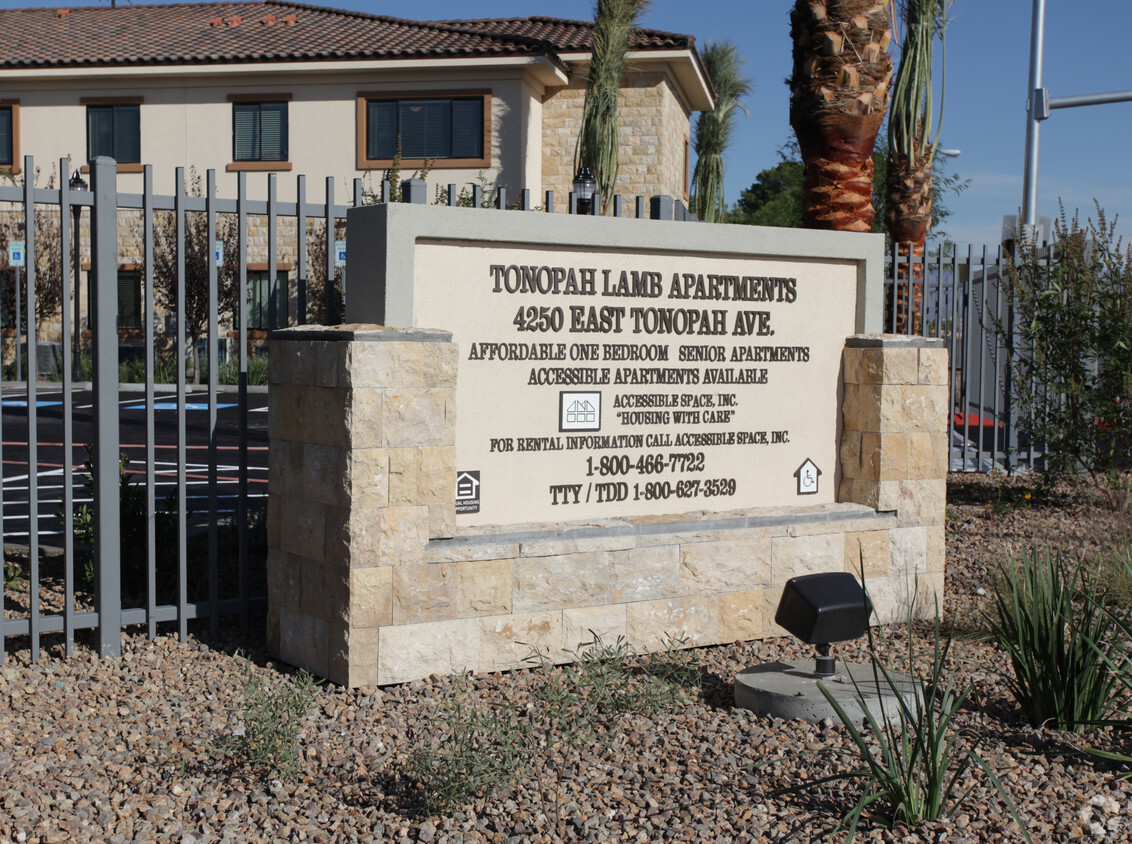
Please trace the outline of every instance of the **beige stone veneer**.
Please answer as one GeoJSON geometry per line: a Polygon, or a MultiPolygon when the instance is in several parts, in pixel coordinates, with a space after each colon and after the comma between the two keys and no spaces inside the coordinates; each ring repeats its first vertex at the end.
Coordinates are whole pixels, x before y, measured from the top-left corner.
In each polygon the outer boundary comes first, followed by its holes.
{"type": "Polygon", "coordinates": [[[772,617],[784,582],[797,574],[835,570],[863,572],[882,621],[903,618],[918,582],[920,611],[930,613],[943,587],[943,516],[946,463],[947,353],[938,342],[873,336],[849,337],[844,358],[845,390],[839,503],[663,517],[456,529],[454,516],[456,348],[444,332],[345,326],[290,329],[273,334],[271,357],[268,647],[280,658],[344,685],[385,684],[465,669],[484,671],[517,668],[536,646],[560,661],[593,631],[608,639],[622,634],[637,648],[657,647],[669,633],[698,646],[779,634],[772,617]]]}

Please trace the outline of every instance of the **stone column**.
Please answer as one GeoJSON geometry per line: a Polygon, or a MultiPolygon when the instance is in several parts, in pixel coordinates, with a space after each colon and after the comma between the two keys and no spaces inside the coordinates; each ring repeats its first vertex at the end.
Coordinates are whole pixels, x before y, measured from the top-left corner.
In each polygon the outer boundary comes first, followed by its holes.
{"type": "Polygon", "coordinates": [[[902,621],[914,597],[917,616],[932,616],[937,598],[942,600],[944,580],[944,530],[948,460],[948,352],[941,339],[888,335],[858,335],[847,339],[844,355],[844,390],[842,418],[840,501],[858,503],[896,514],[898,527],[875,535],[851,534],[846,537],[847,568],[863,575],[883,621],[902,621]]]}
{"type": "Polygon", "coordinates": [[[268,613],[267,640],[271,654],[334,682],[353,687],[377,682],[379,627],[392,623],[393,567],[425,562],[429,538],[451,536],[455,523],[455,397],[457,352],[448,332],[349,325],[331,328],[310,326],[275,331],[271,337],[269,409],[268,613]]]}

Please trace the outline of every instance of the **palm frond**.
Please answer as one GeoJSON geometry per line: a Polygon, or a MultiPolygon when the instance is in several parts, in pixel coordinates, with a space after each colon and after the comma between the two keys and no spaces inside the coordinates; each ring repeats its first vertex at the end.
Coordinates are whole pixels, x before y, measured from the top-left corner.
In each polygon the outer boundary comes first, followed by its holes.
{"type": "Polygon", "coordinates": [[[701,220],[716,223],[725,216],[723,155],[731,141],[735,110],[747,111],[741,100],[751,89],[751,80],[741,75],[744,62],[739,56],[737,47],[733,42],[724,41],[706,44],[703,56],[704,64],[716,92],[716,104],[711,111],[701,112],[695,131],[694,144],[697,160],[692,180],[692,210],[701,220]]]}
{"type": "Polygon", "coordinates": [[[942,83],[938,118],[933,100],[933,66],[935,40],[939,39],[941,50],[945,50],[945,36],[951,8],[951,0],[904,0],[902,8],[905,32],[901,47],[901,56],[893,87],[889,116],[889,155],[905,159],[912,165],[925,158],[929,166],[934,155],[939,132],[942,125],[944,93],[942,83]],[[934,125],[936,138],[931,138],[934,125]]]}
{"type": "Polygon", "coordinates": [[[618,105],[622,76],[631,33],[639,16],[650,4],[650,0],[596,0],[591,62],[588,74],[581,126],[575,152],[575,173],[585,164],[593,172],[603,204],[609,203],[617,181],[619,158],[618,105]]]}

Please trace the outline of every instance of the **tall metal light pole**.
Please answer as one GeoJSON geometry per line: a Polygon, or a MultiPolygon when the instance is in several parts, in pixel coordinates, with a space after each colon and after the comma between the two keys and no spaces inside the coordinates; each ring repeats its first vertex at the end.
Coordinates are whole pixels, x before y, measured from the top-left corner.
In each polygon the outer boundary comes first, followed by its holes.
{"type": "Polygon", "coordinates": [[[1047,88],[1042,87],[1042,72],[1044,41],[1045,0],[1033,0],[1029,79],[1029,88],[1027,96],[1027,126],[1022,211],[1023,224],[1029,231],[1036,223],[1037,183],[1039,136],[1039,122],[1048,118],[1052,109],[1132,101],[1132,90],[1051,98],[1047,88]]]}
{"type": "MultiPolygon", "coordinates": [[[[81,252],[81,237],[80,224],[82,207],[74,202],[71,207],[74,222],[73,229],[74,279],[74,320],[73,361],[72,378],[80,380],[82,375],[81,360],[81,301],[80,294],[81,252]]],[[[75,170],[69,181],[70,191],[87,190],[89,185],[82,178],[79,170],[75,170]]]]}

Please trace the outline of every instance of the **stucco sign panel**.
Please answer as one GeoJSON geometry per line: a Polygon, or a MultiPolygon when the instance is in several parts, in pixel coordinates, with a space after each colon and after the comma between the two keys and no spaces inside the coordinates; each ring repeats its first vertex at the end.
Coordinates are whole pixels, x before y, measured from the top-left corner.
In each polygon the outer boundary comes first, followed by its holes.
{"type": "Polygon", "coordinates": [[[463,526],[653,515],[834,502],[836,491],[840,364],[845,338],[854,333],[857,271],[853,261],[802,261],[720,256],[488,246],[424,241],[416,247],[414,289],[414,325],[451,330],[459,347],[457,442],[457,521],[463,526]]]}

